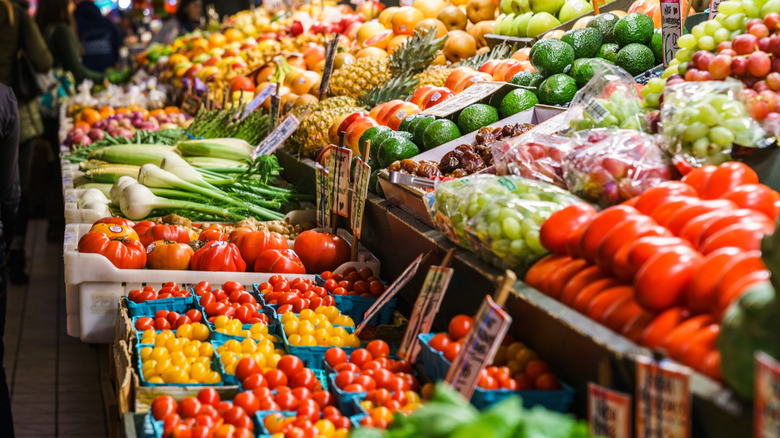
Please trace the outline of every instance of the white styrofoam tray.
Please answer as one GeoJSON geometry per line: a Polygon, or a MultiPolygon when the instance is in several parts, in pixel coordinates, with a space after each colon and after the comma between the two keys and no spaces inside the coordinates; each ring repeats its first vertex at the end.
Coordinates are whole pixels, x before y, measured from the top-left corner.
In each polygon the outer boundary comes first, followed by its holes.
{"type": "MultiPolygon", "coordinates": [[[[68,224],[65,231],[64,254],[67,322],[68,334],[89,343],[113,343],[119,297],[134,289],[140,288],[148,284],[157,287],[171,280],[180,284],[192,284],[202,281],[207,281],[212,284],[221,284],[227,281],[237,281],[245,286],[266,281],[274,274],[246,272],[222,272],[133,269],[118,269],[106,258],[99,254],[78,253],[78,239],[91,229],[91,224],[68,224]]],[[[380,272],[381,264],[368,250],[361,246],[358,252],[357,261],[343,264],[335,271],[340,272],[351,266],[356,268],[369,267],[375,272],[380,272]]],[[[314,279],[314,275],[280,274],[291,279],[299,277],[314,279]]],[[[340,229],[338,233],[350,243],[353,239],[348,232],[340,229]]]]}

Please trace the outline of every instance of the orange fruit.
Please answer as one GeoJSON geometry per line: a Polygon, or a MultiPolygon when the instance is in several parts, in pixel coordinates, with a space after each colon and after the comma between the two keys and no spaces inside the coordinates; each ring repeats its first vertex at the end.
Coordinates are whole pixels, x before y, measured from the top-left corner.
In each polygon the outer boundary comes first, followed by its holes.
{"type": "Polygon", "coordinates": [[[407,35],[398,35],[393,37],[389,44],[387,48],[388,53],[391,54],[396,50],[406,43],[411,37],[407,35]]]}
{"type": "Polygon", "coordinates": [[[164,109],[167,114],[176,114],[181,112],[180,108],[173,106],[166,106],[164,109]]]}
{"type": "Polygon", "coordinates": [[[126,114],[130,113],[130,111],[129,109],[124,107],[120,107],[120,108],[115,109],[116,114],[126,114]]]}
{"type": "Polygon", "coordinates": [[[359,46],[364,46],[364,42],[370,38],[380,33],[386,31],[385,27],[380,22],[372,20],[361,25],[359,29],[355,38],[359,46]]]}
{"type": "Polygon", "coordinates": [[[115,115],[116,114],[115,110],[112,107],[108,106],[104,106],[100,108],[99,112],[102,118],[108,118],[115,115]]]}
{"type": "Polygon", "coordinates": [[[166,115],[165,110],[163,109],[154,109],[148,114],[153,117],[157,117],[158,115],[162,115],[162,116],[166,115]]]}
{"type": "Polygon", "coordinates": [[[362,49],[356,54],[356,58],[360,59],[361,58],[369,58],[373,57],[380,58],[388,56],[387,52],[381,49],[374,47],[367,47],[362,49]]]}
{"type": "Polygon", "coordinates": [[[393,15],[392,20],[393,30],[396,35],[413,35],[415,26],[425,18],[422,12],[412,7],[405,6],[402,7],[393,15]]]}
{"type": "Polygon", "coordinates": [[[85,108],[81,114],[81,121],[85,122],[91,126],[92,125],[99,120],[103,118],[99,112],[94,109],[90,108],[85,108]]]}
{"type": "Polygon", "coordinates": [[[439,20],[435,18],[425,18],[419,22],[415,27],[415,30],[420,31],[426,33],[432,28],[436,28],[437,30],[436,36],[439,37],[446,35],[448,31],[444,23],[439,20]]]}
{"type": "Polygon", "coordinates": [[[422,12],[425,18],[435,18],[441,10],[447,6],[447,2],[443,0],[415,0],[413,6],[415,8],[422,12]]]}
{"type": "Polygon", "coordinates": [[[374,47],[380,49],[386,49],[392,40],[394,35],[392,30],[384,30],[366,39],[363,43],[363,47],[374,47]]]}
{"type": "Polygon", "coordinates": [[[219,33],[213,33],[209,38],[209,44],[210,48],[218,48],[223,46],[227,43],[227,39],[223,34],[219,33]]]}
{"type": "Polygon", "coordinates": [[[245,38],[244,37],[244,33],[239,30],[234,28],[230,28],[225,30],[224,35],[229,43],[230,42],[240,41],[245,38]]]}
{"type": "Polygon", "coordinates": [[[387,28],[392,28],[392,16],[401,8],[395,6],[384,9],[380,14],[378,18],[380,23],[387,28]]]}

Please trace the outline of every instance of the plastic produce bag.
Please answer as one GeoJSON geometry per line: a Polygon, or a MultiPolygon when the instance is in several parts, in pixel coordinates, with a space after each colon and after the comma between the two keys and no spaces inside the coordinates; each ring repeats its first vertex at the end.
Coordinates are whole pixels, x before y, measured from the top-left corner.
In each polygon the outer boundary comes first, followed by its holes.
{"type": "Polygon", "coordinates": [[[766,134],[758,123],[747,113],[741,82],[736,80],[719,81],[685,82],[665,87],[660,123],[663,145],[676,161],[683,161],[694,167],[710,164],[716,165],[731,160],[732,147],[734,144],[746,147],[755,147],[766,134]]]}
{"type": "Polygon", "coordinates": [[[566,137],[537,133],[532,131],[519,137],[500,142],[494,143],[492,148],[495,170],[498,175],[516,175],[556,185],[562,188],[566,188],[563,160],[564,156],[572,150],[572,140],[566,137]]]}
{"type": "Polygon", "coordinates": [[[580,144],[565,157],[566,171],[565,175],[568,189],[573,193],[585,199],[603,206],[613,205],[639,195],[644,191],[663,181],[671,179],[673,170],[669,160],[652,135],[629,130],[593,130],[577,132],[572,138],[580,144]]]}
{"type": "Polygon", "coordinates": [[[627,72],[621,68],[613,65],[606,64],[597,71],[587,84],[576,93],[571,103],[567,115],[572,131],[576,131],[597,128],[619,128],[647,132],[647,128],[642,107],[643,102],[637,91],[634,78],[627,72]]]}
{"type": "Polygon", "coordinates": [[[539,230],[543,222],[554,212],[572,203],[582,201],[571,194],[553,185],[516,176],[479,175],[474,177],[444,182],[436,190],[436,200],[434,206],[436,227],[456,243],[475,252],[483,258],[499,268],[520,269],[524,268],[547,252],[539,241],[539,230]]]}

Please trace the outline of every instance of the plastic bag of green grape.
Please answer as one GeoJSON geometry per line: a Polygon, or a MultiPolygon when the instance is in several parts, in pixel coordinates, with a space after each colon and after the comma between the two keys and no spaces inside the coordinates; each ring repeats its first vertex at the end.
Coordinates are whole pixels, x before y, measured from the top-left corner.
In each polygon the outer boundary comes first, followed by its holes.
{"type": "Polygon", "coordinates": [[[543,222],[554,212],[566,206],[581,200],[567,191],[553,185],[516,176],[499,176],[484,174],[445,182],[435,188],[434,223],[437,229],[460,246],[472,250],[489,262],[502,269],[524,269],[547,252],[539,241],[539,230],[543,222]]]}
{"type": "Polygon", "coordinates": [[[758,122],[751,117],[746,109],[742,82],[730,78],[725,81],[684,82],[667,86],[664,92],[660,118],[662,145],[676,162],[683,161],[693,167],[711,164],[717,165],[730,160],[733,144],[745,147],[754,147],[767,135],[758,122]]]}
{"type": "Polygon", "coordinates": [[[602,67],[597,70],[591,79],[575,94],[567,114],[571,131],[577,131],[598,128],[619,128],[647,132],[647,126],[645,122],[642,97],[638,94],[634,78],[622,68],[602,62],[602,67]]]}

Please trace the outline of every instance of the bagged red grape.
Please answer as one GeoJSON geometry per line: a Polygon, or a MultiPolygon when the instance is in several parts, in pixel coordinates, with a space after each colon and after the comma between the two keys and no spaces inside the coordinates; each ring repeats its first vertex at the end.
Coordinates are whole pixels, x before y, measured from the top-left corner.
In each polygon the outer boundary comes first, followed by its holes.
{"type": "Polygon", "coordinates": [[[537,133],[532,131],[519,137],[496,143],[492,146],[492,151],[496,173],[500,175],[515,175],[552,184],[562,188],[566,188],[563,160],[564,156],[572,150],[572,141],[568,138],[559,136],[537,133]]]}
{"type": "Polygon", "coordinates": [[[674,169],[665,154],[657,144],[654,136],[631,130],[593,130],[576,132],[572,138],[578,145],[564,159],[566,169],[565,176],[568,189],[573,193],[585,199],[603,206],[615,205],[640,194],[647,189],[663,181],[672,179],[674,169]]]}

